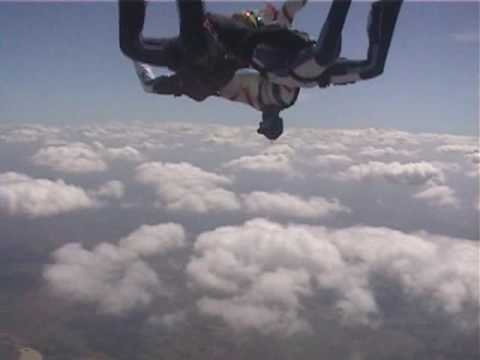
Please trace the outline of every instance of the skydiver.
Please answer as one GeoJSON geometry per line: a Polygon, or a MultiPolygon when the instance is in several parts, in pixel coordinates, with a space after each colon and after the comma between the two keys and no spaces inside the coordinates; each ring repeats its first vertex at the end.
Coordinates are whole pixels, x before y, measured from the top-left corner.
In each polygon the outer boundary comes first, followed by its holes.
{"type": "Polygon", "coordinates": [[[305,40],[297,35],[279,27],[275,28],[261,29],[246,24],[240,19],[217,14],[205,13],[202,0],[177,0],[177,4],[180,21],[180,31],[177,37],[157,39],[142,37],[147,3],[143,0],[119,0],[119,37],[120,47],[123,53],[134,61],[167,68],[176,73],[170,76],[161,76],[151,81],[149,85],[156,94],[186,95],[197,101],[201,101],[212,95],[218,95],[219,90],[227,84],[233,77],[237,69],[249,67],[249,58],[257,42],[269,42],[277,45],[299,47],[303,46],[305,40]]]}
{"type": "Polygon", "coordinates": [[[272,140],[277,138],[283,133],[283,119],[278,115],[281,111],[295,104],[300,88],[316,86],[323,88],[332,85],[342,85],[354,83],[358,81],[371,79],[382,74],[386,61],[399,12],[402,4],[402,0],[380,0],[373,3],[371,7],[367,29],[369,42],[367,58],[363,60],[352,60],[339,57],[341,45],[341,33],[350,4],[349,0],[333,0],[328,16],[316,44],[301,51],[293,57],[293,61],[283,63],[277,60],[283,58],[272,56],[278,49],[262,48],[255,52],[253,61],[264,60],[261,68],[259,61],[255,67],[260,71],[256,76],[249,74],[239,74],[221,91],[220,96],[235,101],[242,102],[262,111],[262,121],[257,132],[272,140]],[[239,92],[238,88],[251,90],[247,94],[243,91],[239,92]]]}
{"type": "MultiPolygon", "coordinates": [[[[380,75],[383,71],[402,0],[382,0],[373,2],[369,16],[368,32],[369,44],[366,60],[352,60],[339,58],[341,43],[341,33],[350,4],[350,0],[333,0],[330,10],[317,42],[301,51],[294,53],[294,57],[280,56],[281,48],[264,48],[260,46],[254,52],[255,67],[261,71],[257,73],[237,73],[233,79],[219,91],[218,95],[229,100],[245,103],[262,112],[262,120],[258,132],[273,141],[283,133],[283,119],[278,115],[281,111],[295,104],[301,87],[340,85],[373,78],[380,75]],[[282,63],[280,59],[289,59],[290,61],[282,63]]],[[[159,93],[152,85],[155,81],[155,77],[151,69],[147,66],[137,63],[135,68],[145,91],[152,93],[159,93]]],[[[291,13],[288,21],[279,24],[289,28],[296,13],[307,1],[297,1],[297,5],[291,13]]],[[[287,3],[295,3],[295,1],[287,1],[287,3]]]]}

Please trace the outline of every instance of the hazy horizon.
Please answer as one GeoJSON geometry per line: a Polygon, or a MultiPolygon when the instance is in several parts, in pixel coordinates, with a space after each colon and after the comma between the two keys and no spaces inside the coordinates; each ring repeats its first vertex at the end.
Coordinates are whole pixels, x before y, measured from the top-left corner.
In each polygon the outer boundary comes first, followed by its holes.
{"type": "MultiPolygon", "coordinates": [[[[345,87],[306,90],[295,107],[285,113],[285,133],[274,143],[255,133],[260,115],[241,105],[213,99],[199,104],[187,99],[146,95],[142,92],[129,61],[118,51],[115,4],[0,3],[0,45],[4,75],[0,87],[0,359],[18,360],[18,347],[31,347],[43,355],[43,360],[156,360],[160,359],[339,360],[476,360],[479,356],[480,197],[479,192],[480,155],[478,137],[478,3],[405,3],[385,73],[377,80],[345,87]]],[[[365,25],[368,4],[354,2],[344,38],[346,52],[355,58],[365,52],[365,25]]],[[[158,34],[175,34],[177,21],[173,2],[150,6],[146,32],[158,34]]],[[[318,13],[325,14],[328,3],[313,2],[299,15],[298,26],[316,34],[318,13]]],[[[247,4],[214,2],[207,6],[225,13],[244,8],[247,4]]]]}

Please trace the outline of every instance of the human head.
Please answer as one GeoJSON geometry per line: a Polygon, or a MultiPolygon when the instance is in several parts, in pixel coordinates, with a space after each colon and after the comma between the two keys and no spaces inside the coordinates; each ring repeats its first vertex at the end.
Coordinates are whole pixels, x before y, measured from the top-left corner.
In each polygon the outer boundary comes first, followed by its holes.
{"type": "Polygon", "coordinates": [[[276,140],[282,135],[283,131],[283,119],[279,115],[279,111],[264,111],[262,114],[262,120],[257,131],[257,133],[264,135],[267,139],[272,140],[276,140]]]}

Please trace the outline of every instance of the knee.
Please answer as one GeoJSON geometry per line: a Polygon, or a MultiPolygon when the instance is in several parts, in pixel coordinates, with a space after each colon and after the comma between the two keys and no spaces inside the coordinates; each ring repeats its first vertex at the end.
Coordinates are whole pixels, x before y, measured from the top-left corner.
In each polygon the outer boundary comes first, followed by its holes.
{"type": "Polygon", "coordinates": [[[372,68],[373,69],[361,73],[360,75],[362,79],[366,80],[375,78],[383,74],[384,69],[383,66],[379,66],[372,68]]]}
{"type": "Polygon", "coordinates": [[[322,66],[326,66],[331,64],[335,62],[338,58],[340,56],[342,41],[340,36],[337,42],[336,42],[334,47],[328,48],[322,47],[318,48],[318,50],[315,55],[316,62],[320,65],[322,66]]]}
{"type": "Polygon", "coordinates": [[[120,39],[119,44],[121,52],[126,56],[132,59],[132,60],[136,60],[137,56],[136,55],[138,52],[138,41],[132,40],[134,39],[123,37],[125,36],[120,36],[120,39]]]}

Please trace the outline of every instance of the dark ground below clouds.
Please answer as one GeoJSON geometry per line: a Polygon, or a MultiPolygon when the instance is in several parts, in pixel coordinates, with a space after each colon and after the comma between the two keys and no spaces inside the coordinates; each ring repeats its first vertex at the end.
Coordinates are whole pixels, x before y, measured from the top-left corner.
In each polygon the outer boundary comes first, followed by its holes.
{"type": "MultiPolygon", "coordinates": [[[[297,359],[339,359],[400,360],[425,359],[476,360],[479,353],[478,328],[464,332],[455,330],[445,318],[435,318],[434,314],[428,316],[423,308],[399,305],[396,290],[385,285],[380,292],[382,298],[377,300],[386,312],[383,325],[376,329],[362,326],[349,327],[339,324],[334,314],[325,307],[317,306],[314,314],[305,314],[314,324],[314,333],[309,335],[302,334],[286,338],[262,335],[254,331],[235,333],[218,320],[194,314],[193,293],[183,295],[193,297],[182,299],[182,304],[188,311],[186,321],[175,328],[149,324],[147,320],[151,313],[162,315],[180,305],[167,298],[156,300],[150,309],[122,317],[114,317],[98,313],[94,306],[76,305],[51,295],[42,280],[42,268],[49,260],[50,247],[47,239],[37,238],[38,242],[34,244],[25,239],[13,246],[13,241],[3,233],[0,249],[2,256],[0,263],[0,332],[22,340],[23,344],[34,347],[45,356],[45,360],[79,360],[88,355],[95,359],[135,360],[188,359],[208,360],[223,359],[241,360],[248,359],[255,360],[275,358],[280,360],[297,359]]],[[[7,360],[12,353],[11,347],[0,345],[1,359],[7,360]]],[[[311,299],[319,302],[325,300],[311,299]]]]}

